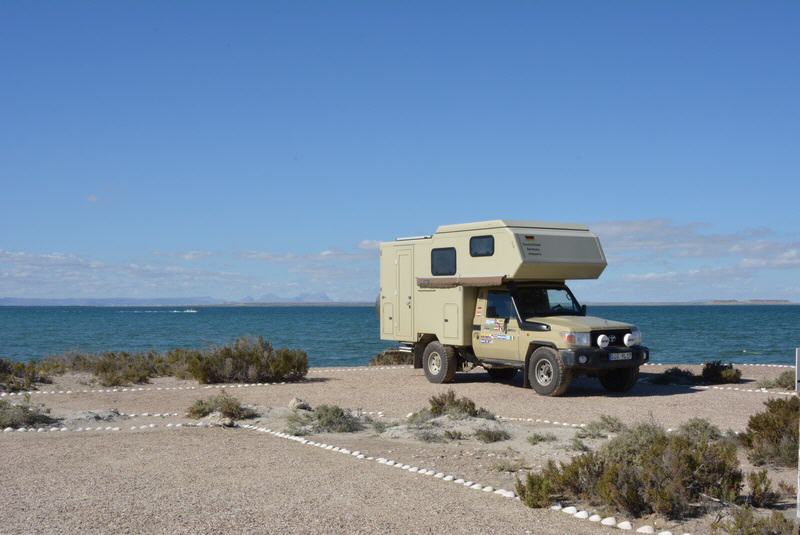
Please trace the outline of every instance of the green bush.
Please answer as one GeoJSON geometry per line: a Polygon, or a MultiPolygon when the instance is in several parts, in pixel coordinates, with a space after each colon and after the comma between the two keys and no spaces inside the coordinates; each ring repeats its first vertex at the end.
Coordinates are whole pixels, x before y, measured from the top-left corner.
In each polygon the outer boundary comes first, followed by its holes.
{"type": "Polygon", "coordinates": [[[692,418],[679,426],[679,431],[691,439],[698,440],[718,440],[723,436],[718,427],[712,424],[707,420],[700,418],[692,418]]]}
{"type": "Polygon", "coordinates": [[[716,520],[712,526],[713,533],[723,532],[729,535],[795,535],[797,532],[797,528],[794,522],[790,521],[777,511],[773,511],[771,515],[767,517],[756,515],[751,507],[735,508],[731,518],[727,520],[716,520]]]}
{"type": "Polygon", "coordinates": [[[236,340],[233,344],[191,354],[187,370],[198,382],[206,384],[229,382],[267,382],[302,379],[308,372],[308,360],[305,352],[298,350],[282,349],[274,350],[270,344],[260,337],[255,339],[244,337],[236,340]]]}
{"type": "Polygon", "coordinates": [[[47,358],[37,363],[37,369],[45,373],[59,373],[74,372],[94,374],[103,386],[120,386],[133,383],[146,383],[153,377],[172,376],[182,379],[193,378],[201,383],[244,382],[266,382],[299,380],[308,373],[308,358],[304,351],[281,348],[276,350],[261,337],[255,339],[243,337],[228,345],[203,350],[191,349],[173,349],[166,353],[148,352],[144,353],[108,352],[96,355],[77,353],[71,353],[47,358]]]}
{"type": "Polygon", "coordinates": [[[445,440],[450,441],[457,441],[465,439],[463,435],[460,431],[450,430],[446,430],[443,435],[445,440]]]}
{"type": "Polygon", "coordinates": [[[530,444],[535,445],[545,442],[552,442],[557,440],[557,436],[552,433],[533,433],[527,437],[527,440],[530,444]]]}
{"type": "Polygon", "coordinates": [[[510,434],[503,430],[498,430],[492,429],[483,428],[476,430],[475,437],[480,441],[484,443],[490,443],[508,440],[511,438],[510,434]]]}
{"type": "Polygon", "coordinates": [[[216,396],[197,400],[190,407],[187,413],[189,417],[196,418],[202,418],[214,412],[218,412],[223,416],[234,420],[239,419],[253,418],[258,415],[255,411],[249,408],[242,406],[238,399],[227,394],[224,390],[216,396]]]}
{"type": "Polygon", "coordinates": [[[372,358],[367,365],[372,366],[380,366],[403,365],[413,365],[414,357],[412,353],[393,350],[385,350],[372,358]]]}
{"type": "Polygon", "coordinates": [[[552,483],[547,477],[537,474],[528,473],[523,484],[517,477],[516,484],[516,492],[522,502],[529,507],[534,508],[541,508],[548,507],[552,502],[551,493],[552,495],[552,483]]]}
{"type": "Polygon", "coordinates": [[[571,437],[569,448],[567,448],[573,451],[584,452],[591,450],[583,441],[582,439],[577,436],[571,437]]]}
{"type": "Polygon", "coordinates": [[[796,466],[797,462],[798,442],[798,427],[800,423],[800,400],[795,396],[779,399],[770,399],[765,402],[766,410],[751,416],[745,433],[739,436],[749,451],[748,456],[752,462],[759,465],[770,463],[785,466],[796,466]]]}
{"type": "Polygon", "coordinates": [[[705,382],[714,384],[735,383],[739,383],[741,379],[741,371],[735,368],[732,363],[725,364],[718,360],[704,363],[702,371],[702,377],[705,382]]]}
{"type": "Polygon", "coordinates": [[[760,388],[794,390],[795,388],[795,371],[783,371],[776,379],[767,379],[759,381],[758,385],[760,388]]]}
{"type": "Polygon", "coordinates": [[[49,410],[37,405],[33,405],[30,401],[30,397],[26,395],[24,401],[14,404],[4,400],[0,400],[0,428],[13,427],[11,428],[27,427],[31,427],[39,425],[48,425],[57,422],[58,420],[49,416],[49,410]]]}
{"type": "Polygon", "coordinates": [[[596,451],[584,453],[559,466],[550,461],[541,474],[549,481],[551,491],[566,497],[604,504],[638,517],[646,514],[658,513],[674,519],[699,511],[696,505],[704,494],[726,501],[735,500],[741,487],[742,474],[738,464],[735,445],[729,441],[712,439],[709,434],[699,434],[682,430],[668,435],[662,427],[652,423],[643,423],[622,431],[596,451]]]}
{"type": "Polygon", "coordinates": [[[26,391],[34,389],[36,383],[51,383],[52,381],[42,368],[35,362],[13,362],[6,359],[0,358],[0,391],[13,392],[22,391],[26,391]]]}
{"type": "Polygon", "coordinates": [[[424,429],[417,432],[415,436],[418,440],[425,442],[432,443],[439,443],[444,441],[443,435],[431,429],[424,429]]]}
{"type": "Polygon", "coordinates": [[[748,472],[747,480],[750,491],[749,502],[756,507],[769,507],[777,503],[779,496],[772,489],[771,483],[766,470],[748,472]]]}
{"type": "Polygon", "coordinates": [[[445,415],[455,418],[475,417],[489,419],[494,419],[494,415],[485,409],[476,407],[475,403],[471,400],[465,397],[457,398],[454,391],[451,389],[444,393],[436,396],[432,396],[429,400],[430,408],[430,414],[434,417],[445,415]]]}
{"type": "Polygon", "coordinates": [[[606,438],[609,433],[618,433],[626,429],[625,425],[619,418],[607,415],[601,415],[599,420],[590,422],[576,432],[577,438],[606,438]]]}
{"type": "Polygon", "coordinates": [[[290,434],[301,435],[312,433],[339,433],[354,432],[362,430],[364,426],[360,419],[348,410],[335,405],[319,405],[314,411],[298,411],[290,415],[287,420],[290,434]]]}

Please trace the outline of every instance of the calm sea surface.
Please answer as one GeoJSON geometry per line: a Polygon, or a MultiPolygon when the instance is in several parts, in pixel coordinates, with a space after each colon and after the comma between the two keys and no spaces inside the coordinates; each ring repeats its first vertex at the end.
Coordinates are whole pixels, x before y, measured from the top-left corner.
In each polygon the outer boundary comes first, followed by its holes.
{"type": "MultiPolygon", "coordinates": [[[[106,308],[84,307],[0,307],[0,356],[17,360],[28,360],[72,350],[95,352],[114,350],[134,351],[155,350],[161,351],[177,347],[202,347],[227,343],[241,335],[263,336],[277,347],[301,348],[308,352],[311,364],[317,366],[338,366],[364,364],[375,354],[392,345],[379,339],[377,318],[373,307],[176,307],[170,308],[148,307],[106,308]]],[[[651,348],[653,362],[678,363],[698,363],[712,359],[737,362],[794,363],[794,347],[800,347],[800,306],[595,306],[589,307],[589,314],[637,324],[643,332],[645,343],[651,348]]]]}

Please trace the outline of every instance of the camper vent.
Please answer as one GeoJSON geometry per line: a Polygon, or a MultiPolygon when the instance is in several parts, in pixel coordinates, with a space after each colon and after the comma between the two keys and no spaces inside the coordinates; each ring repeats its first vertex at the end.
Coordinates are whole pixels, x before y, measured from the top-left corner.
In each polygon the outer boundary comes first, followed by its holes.
{"type": "Polygon", "coordinates": [[[402,237],[398,237],[397,236],[396,241],[405,241],[421,239],[429,239],[433,237],[430,235],[424,235],[422,236],[402,237]]]}

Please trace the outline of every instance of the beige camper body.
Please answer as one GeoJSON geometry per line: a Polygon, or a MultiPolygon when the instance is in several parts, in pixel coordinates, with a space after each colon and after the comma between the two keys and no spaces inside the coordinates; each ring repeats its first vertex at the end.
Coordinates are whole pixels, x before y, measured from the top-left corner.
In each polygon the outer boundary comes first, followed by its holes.
{"type": "MultiPolygon", "coordinates": [[[[597,279],[608,264],[597,236],[584,225],[527,221],[492,220],[484,222],[440,226],[434,235],[408,238],[382,243],[380,249],[380,295],[378,301],[381,339],[400,342],[402,348],[415,352],[415,367],[426,367],[426,352],[432,342],[438,352],[433,359],[455,360],[459,369],[481,364],[496,375],[508,375],[520,368],[527,368],[531,354],[539,347],[548,347],[559,354],[554,358],[571,369],[592,373],[592,367],[580,362],[575,349],[561,342],[564,332],[585,331],[590,334],[599,328],[616,329],[615,334],[609,333],[614,340],[632,332],[633,326],[587,317],[564,284],[567,279],[597,279]],[[552,318],[521,318],[518,288],[541,284],[541,291],[559,291],[572,309],[572,317],[553,312],[546,315],[552,318]],[[508,293],[508,313],[495,318],[493,298],[508,293]]],[[[616,361],[613,368],[630,367],[640,358],[632,358],[630,363],[616,361]]],[[[442,379],[450,380],[454,371],[450,368],[442,379]]],[[[428,378],[434,380],[430,371],[426,368],[428,378]]]]}

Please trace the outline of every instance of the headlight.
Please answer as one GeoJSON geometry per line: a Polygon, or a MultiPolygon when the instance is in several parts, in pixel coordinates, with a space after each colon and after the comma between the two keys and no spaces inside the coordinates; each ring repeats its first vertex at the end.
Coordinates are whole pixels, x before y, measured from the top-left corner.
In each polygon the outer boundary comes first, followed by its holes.
{"type": "Polygon", "coordinates": [[[641,344],[642,340],[642,336],[641,331],[636,327],[631,328],[631,332],[625,335],[623,341],[626,346],[630,347],[641,344]]]}
{"type": "Polygon", "coordinates": [[[567,345],[572,346],[587,346],[585,347],[591,346],[590,333],[586,332],[581,332],[563,331],[559,334],[561,334],[562,338],[567,345]]]}

